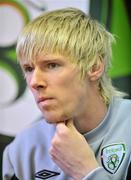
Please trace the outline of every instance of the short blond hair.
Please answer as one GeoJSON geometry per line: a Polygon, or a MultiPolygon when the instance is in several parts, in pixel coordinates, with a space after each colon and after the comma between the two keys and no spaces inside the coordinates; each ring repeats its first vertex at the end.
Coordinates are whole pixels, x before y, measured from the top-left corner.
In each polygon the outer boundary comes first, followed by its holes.
{"type": "Polygon", "coordinates": [[[80,10],[75,8],[65,8],[63,9],[56,10],[49,12],[47,12],[38,17],[25,26],[20,35],[18,39],[17,48],[17,56],[20,62],[23,59],[29,62],[35,61],[37,55],[42,52],[46,54],[59,54],[64,56],[80,67],[81,71],[81,76],[84,77],[92,66],[98,64],[100,60],[105,64],[105,69],[103,74],[99,80],[99,87],[100,93],[104,100],[107,105],[113,96],[118,96],[123,95],[112,86],[111,80],[108,75],[108,70],[111,66],[112,46],[112,42],[114,41],[114,37],[102,25],[80,10]]]}

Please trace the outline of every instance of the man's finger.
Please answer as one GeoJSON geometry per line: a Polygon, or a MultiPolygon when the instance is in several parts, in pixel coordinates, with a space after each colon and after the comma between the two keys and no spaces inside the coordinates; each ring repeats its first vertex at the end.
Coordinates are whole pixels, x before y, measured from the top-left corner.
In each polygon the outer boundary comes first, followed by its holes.
{"type": "Polygon", "coordinates": [[[76,128],[75,128],[73,119],[71,119],[67,121],[66,126],[69,128],[73,130],[76,130],[76,128]]]}
{"type": "Polygon", "coordinates": [[[58,134],[62,134],[66,132],[68,128],[65,124],[65,122],[60,122],[56,124],[56,131],[58,134]]]}

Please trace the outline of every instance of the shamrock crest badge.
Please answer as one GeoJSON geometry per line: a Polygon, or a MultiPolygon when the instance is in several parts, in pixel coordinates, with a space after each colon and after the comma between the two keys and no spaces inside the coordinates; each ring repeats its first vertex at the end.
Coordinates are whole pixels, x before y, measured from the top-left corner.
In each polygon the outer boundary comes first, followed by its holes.
{"type": "Polygon", "coordinates": [[[105,169],[112,174],[116,173],[116,172],[122,163],[125,156],[125,153],[126,149],[125,144],[121,143],[117,143],[119,144],[113,144],[103,147],[102,151],[101,152],[101,158],[102,164],[105,169]]]}

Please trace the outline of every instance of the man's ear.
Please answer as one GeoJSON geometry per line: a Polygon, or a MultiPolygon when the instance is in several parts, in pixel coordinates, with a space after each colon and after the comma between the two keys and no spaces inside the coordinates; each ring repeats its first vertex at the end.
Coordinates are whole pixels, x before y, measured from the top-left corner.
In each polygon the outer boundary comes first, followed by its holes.
{"type": "Polygon", "coordinates": [[[93,65],[88,72],[88,74],[87,72],[90,81],[95,81],[99,79],[102,75],[104,71],[104,65],[103,61],[100,60],[98,63],[93,65]]]}

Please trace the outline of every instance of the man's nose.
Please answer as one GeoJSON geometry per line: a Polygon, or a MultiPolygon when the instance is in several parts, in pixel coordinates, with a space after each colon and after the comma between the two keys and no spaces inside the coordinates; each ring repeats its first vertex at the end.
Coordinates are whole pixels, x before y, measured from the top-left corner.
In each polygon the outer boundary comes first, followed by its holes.
{"type": "Polygon", "coordinates": [[[38,90],[46,87],[47,86],[47,82],[46,84],[44,73],[38,70],[34,70],[31,77],[30,82],[30,87],[33,89],[38,90]]]}

